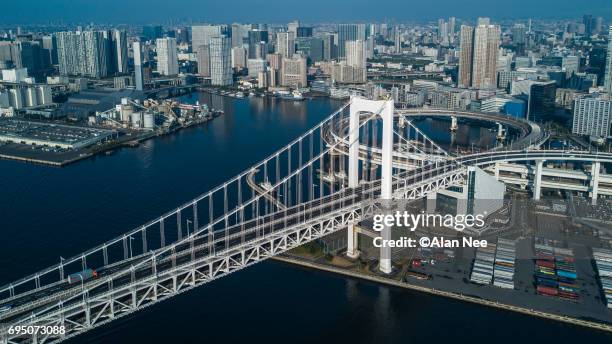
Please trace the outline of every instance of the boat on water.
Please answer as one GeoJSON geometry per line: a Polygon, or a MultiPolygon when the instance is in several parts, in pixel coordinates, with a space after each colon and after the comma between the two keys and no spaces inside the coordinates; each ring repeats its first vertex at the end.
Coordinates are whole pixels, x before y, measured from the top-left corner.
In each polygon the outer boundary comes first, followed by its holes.
{"type": "Polygon", "coordinates": [[[285,91],[278,91],[274,94],[278,97],[282,99],[299,101],[304,100],[303,94],[299,91],[295,90],[291,92],[285,91]]]}

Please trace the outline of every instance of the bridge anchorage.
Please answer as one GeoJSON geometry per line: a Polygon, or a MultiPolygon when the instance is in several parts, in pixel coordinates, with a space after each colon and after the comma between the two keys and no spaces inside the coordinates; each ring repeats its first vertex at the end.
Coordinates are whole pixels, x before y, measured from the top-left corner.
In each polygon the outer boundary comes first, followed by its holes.
{"type": "MultiPolygon", "coordinates": [[[[393,200],[421,199],[465,182],[468,171],[476,167],[489,168],[497,163],[510,161],[585,160],[597,162],[612,162],[612,155],[599,153],[547,151],[530,148],[540,145],[546,136],[530,122],[520,122],[525,134],[518,145],[477,154],[451,156],[416,127],[410,120],[417,110],[396,111],[392,100],[373,101],[356,97],[317,125],[276,152],[215,188],[144,224],[102,244],[0,288],[0,344],[59,342],[274,256],[337,231],[348,228],[348,256],[357,257],[355,225],[388,208],[393,200]],[[64,326],[64,333],[24,334],[8,331],[16,326],[64,326]],[[97,278],[67,278],[71,274],[88,269],[96,270],[97,278]]],[[[391,251],[387,248],[380,251],[379,268],[383,274],[392,272],[391,251]]],[[[448,111],[425,109],[425,114],[448,115],[448,111]]],[[[390,238],[390,227],[381,231],[382,238],[390,238]]],[[[475,116],[470,113],[460,113],[456,116],[475,116]]]]}

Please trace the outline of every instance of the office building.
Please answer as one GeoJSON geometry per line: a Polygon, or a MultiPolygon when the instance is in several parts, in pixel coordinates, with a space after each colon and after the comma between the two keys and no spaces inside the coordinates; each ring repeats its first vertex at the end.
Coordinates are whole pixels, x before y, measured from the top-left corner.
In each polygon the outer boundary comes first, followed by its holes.
{"type": "Polygon", "coordinates": [[[127,34],[125,31],[115,30],[112,33],[112,41],[111,39],[112,49],[111,48],[113,68],[118,74],[126,74],[128,71],[128,51],[127,34]]]}
{"type": "Polygon", "coordinates": [[[210,40],[214,37],[218,37],[227,33],[227,26],[223,25],[193,25],[192,28],[192,47],[198,47],[204,45],[210,45],[210,40]]]}
{"type": "Polygon", "coordinates": [[[142,31],[142,35],[145,39],[146,40],[150,41],[154,41],[159,38],[163,38],[163,30],[161,26],[144,26],[142,31]]]}
{"type": "Polygon", "coordinates": [[[198,69],[198,75],[205,77],[210,77],[210,45],[201,45],[196,48],[196,52],[198,69]]]}
{"type": "Polygon", "coordinates": [[[54,65],[58,64],[57,47],[57,41],[55,36],[54,35],[50,35],[48,36],[43,36],[42,39],[42,47],[48,56],[48,60],[50,64],[54,65]]]}
{"type": "Polygon", "coordinates": [[[366,46],[364,41],[360,40],[354,41],[347,41],[345,49],[346,51],[346,64],[349,66],[355,68],[355,73],[359,76],[355,80],[355,82],[360,83],[364,83],[367,81],[366,58],[366,46]]]}
{"type": "Polygon", "coordinates": [[[247,59],[248,76],[254,78],[258,77],[260,72],[265,72],[267,63],[266,60],[260,59],[247,59]]]}
{"type": "Polygon", "coordinates": [[[296,48],[296,52],[302,53],[308,57],[310,63],[318,62],[323,60],[324,47],[324,43],[321,38],[313,37],[299,37],[295,39],[296,48]]]}
{"type": "Polygon", "coordinates": [[[233,76],[231,56],[231,39],[224,35],[216,37],[212,37],[210,41],[210,61],[211,83],[212,85],[221,86],[233,85],[233,76]]]}
{"type": "Polygon", "coordinates": [[[566,76],[570,76],[579,72],[580,62],[580,61],[579,57],[575,56],[567,56],[562,58],[562,70],[565,72],[566,76]]]}
{"type": "Polygon", "coordinates": [[[328,61],[336,58],[336,47],[334,37],[336,37],[332,34],[327,33],[323,37],[323,60],[328,61]]]}
{"type": "Polygon", "coordinates": [[[337,30],[338,32],[338,40],[337,44],[338,48],[338,52],[337,57],[343,59],[346,55],[345,49],[347,41],[353,41],[358,39],[358,24],[338,24],[337,30]]]}
{"type": "Polygon", "coordinates": [[[142,91],[144,87],[143,73],[142,62],[142,51],[140,42],[133,42],[132,49],[133,49],[134,67],[134,79],[136,90],[142,91]]]}
{"type": "Polygon", "coordinates": [[[287,58],[292,57],[295,53],[295,37],[293,32],[277,32],[276,52],[281,54],[283,57],[287,58]]]}
{"type": "Polygon", "coordinates": [[[248,45],[248,36],[251,26],[242,24],[234,23],[231,27],[231,31],[232,47],[242,47],[245,43],[246,40],[248,45]]]}
{"type": "Polygon", "coordinates": [[[605,92],[607,92],[609,96],[612,96],[612,26],[609,27],[608,44],[607,55],[606,60],[604,82],[604,88],[605,92]]]}
{"type": "Polygon", "coordinates": [[[247,58],[254,59],[258,57],[257,55],[258,43],[263,42],[268,43],[268,31],[266,30],[253,29],[248,32],[248,54],[247,58]]]}
{"type": "Polygon", "coordinates": [[[245,68],[246,68],[247,62],[247,50],[243,47],[235,47],[231,49],[231,60],[232,68],[234,68],[239,70],[245,68]]]}
{"type": "Polygon", "coordinates": [[[307,87],[307,62],[305,57],[300,55],[295,55],[290,58],[282,58],[281,75],[281,85],[294,88],[307,87]]]}
{"type": "Polygon", "coordinates": [[[161,75],[178,75],[179,71],[178,66],[178,60],[176,42],[176,38],[166,38],[156,39],[157,59],[157,72],[161,75]]]}

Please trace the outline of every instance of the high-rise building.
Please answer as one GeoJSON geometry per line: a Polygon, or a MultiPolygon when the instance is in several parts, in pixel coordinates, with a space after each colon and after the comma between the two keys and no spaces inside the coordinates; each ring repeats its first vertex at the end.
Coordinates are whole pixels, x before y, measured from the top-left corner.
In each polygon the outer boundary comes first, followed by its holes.
{"type": "Polygon", "coordinates": [[[128,72],[128,54],[127,33],[124,31],[114,30],[112,36],[112,49],[114,66],[117,73],[124,74],[128,72]]]}
{"type": "Polygon", "coordinates": [[[553,115],[555,110],[556,92],[556,85],[555,81],[549,81],[547,82],[532,82],[530,88],[528,98],[528,110],[527,112],[528,120],[537,121],[542,121],[547,116],[553,115]]]}
{"type": "Polygon", "coordinates": [[[142,61],[142,57],[141,42],[134,42],[132,46],[133,50],[135,83],[136,90],[142,91],[144,86],[143,74],[142,61]]]}
{"type": "Polygon", "coordinates": [[[248,75],[249,77],[256,78],[258,77],[260,72],[264,72],[265,74],[267,64],[266,60],[260,59],[248,59],[247,61],[248,75]]]}
{"type": "Polygon", "coordinates": [[[472,74],[472,87],[480,89],[483,88],[493,88],[497,86],[497,67],[498,53],[500,42],[501,31],[499,26],[495,25],[488,25],[482,24],[475,27],[474,38],[472,74]]]}
{"type": "Polygon", "coordinates": [[[210,45],[201,45],[196,48],[197,61],[198,67],[198,74],[205,77],[210,77],[210,45]]]}
{"type": "Polygon", "coordinates": [[[401,41],[401,35],[400,31],[398,27],[395,27],[394,47],[394,50],[396,54],[400,54],[402,52],[401,41]]]}
{"type": "Polygon", "coordinates": [[[338,55],[337,53],[338,58],[343,58],[346,56],[345,49],[347,41],[353,41],[358,39],[358,24],[338,24],[337,31],[338,29],[338,40],[337,44],[338,48],[338,55]]]}
{"type": "Polygon", "coordinates": [[[323,59],[327,61],[334,59],[336,56],[335,52],[335,48],[334,35],[332,34],[327,34],[323,36],[323,59]]]}
{"type": "Polygon", "coordinates": [[[583,22],[585,29],[585,35],[590,36],[593,34],[594,24],[593,16],[589,14],[583,16],[583,22]]]}
{"type": "Polygon", "coordinates": [[[290,58],[283,58],[282,62],[281,85],[294,88],[307,87],[307,65],[306,58],[303,56],[297,54],[290,58]]]}
{"type": "Polygon", "coordinates": [[[160,26],[144,26],[142,32],[142,36],[147,40],[154,41],[159,38],[163,38],[163,28],[160,26]]]}
{"type": "Polygon", "coordinates": [[[295,37],[293,32],[277,32],[276,52],[281,54],[283,57],[287,58],[292,57],[295,53],[295,37]]]}
{"type": "Polygon", "coordinates": [[[467,88],[471,86],[472,72],[473,50],[473,44],[474,30],[472,26],[462,25],[460,32],[460,54],[459,61],[458,82],[458,86],[463,88],[467,88]]]}
{"type": "Polygon", "coordinates": [[[281,54],[277,53],[272,53],[274,54],[269,54],[267,55],[267,59],[270,69],[279,70],[281,69],[282,64],[282,60],[283,58],[281,54]]]}
{"type": "Polygon", "coordinates": [[[298,37],[298,30],[300,27],[300,22],[296,20],[295,21],[288,23],[287,30],[287,32],[289,32],[293,33],[294,37],[298,37]]]}
{"type": "Polygon", "coordinates": [[[312,37],[313,35],[313,28],[311,27],[298,27],[296,36],[297,38],[302,37],[312,37]]]}
{"type": "Polygon", "coordinates": [[[233,77],[231,55],[231,39],[224,35],[216,37],[212,37],[210,41],[210,56],[211,84],[218,86],[225,86],[233,84],[233,77]]]}
{"type": "Polygon", "coordinates": [[[245,42],[245,40],[248,40],[249,30],[251,29],[250,25],[247,25],[235,23],[231,25],[232,37],[232,47],[242,47],[245,42]]]}
{"type": "Polygon", "coordinates": [[[366,46],[364,41],[360,40],[354,41],[347,41],[345,49],[346,49],[346,63],[347,65],[356,69],[356,74],[360,76],[354,80],[359,83],[365,83],[367,79],[366,62],[366,46]]]}
{"type": "Polygon", "coordinates": [[[612,26],[609,27],[608,45],[606,61],[605,74],[604,88],[608,95],[612,97],[612,26]]]}
{"type": "Polygon", "coordinates": [[[307,56],[310,62],[309,63],[317,62],[323,60],[323,41],[321,38],[313,37],[299,37],[295,39],[296,47],[296,52],[299,52],[307,56]]]}
{"type": "Polygon", "coordinates": [[[438,40],[441,44],[445,46],[448,45],[449,41],[448,37],[449,37],[448,23],[443,19],[442,18],[438,20],[438,40]]]}
{"type": "Polygon", "coordinates": [[[610,127],[612,123],[612,100],[607,100],[590,97],[576,99],[574,109],[572,133],[579,135],[585,135],[596,136],[604,138],[608,138],[611,134],[610,127]]]}
{"type": "Polygon", "coordinates": [[[257,58],[257,48],[259,43],[263,42],[268,43],[268,31],[266,30],[253,29],[248,32],[248,43],[249,45],[248,50],[248,54],[247,58],[252,59],[257,58]]]}
{"type": "Polygon", "coordinates": [[[157,58],[157,70],[159,74],[164,75],[176,75],[179,73],[178,64],[177,48],[176,43],[176,39],[168,37],[166,38],[161,38],[156,40],[157,58]]]}
{"type": "Polygon", "coordinates": [[[567,56],[562,58],[562,69],[567,74],[565,75],[570,76],[579,72],[580,62],[580,58],[577,56],[567,56]]]}
{"type": "Polygon", "coordinates": [[[227,25],[193,25],[192,28],[192,47],[198,47],[202,45],[209,45],[211,38],[226,34],[228,30],[227,25]]]}
{"type": "Polygon", "coordinates": [[[246,68],[247,62],[247,52],[245,48],[243,47],[235,47],[231,49],[231,60],[232,68],[235,68],[239,70],[245,68],[246,68]]]}
{"type": "Polygon", "coordinates": [[[47,36],[43,36],[42,39],[42,47],[49,56],[48,59],[50,63],[50,64],[54,65],[58,64],[57,47],[57,41],[55,36],[54,35],[51,35],[47,36]]]}
{"type": "Polygon", "coordinates": [[[105,77],[109,75],[109,68],[108,64],[110,60],[108,49],[109,45],[103,31],[78,31],[76,32],[60,32],[56,34],[57,39],[59,71],[61,75],[78,75],[99,78],[105,77]]]}
{"type": "Polygon", "coordinates": [[[449,36],[449,41],[450,43],[454,43],[455,39],[456,19],[455,17],[450,17],[447,24],[447,28],[449,36]]]}

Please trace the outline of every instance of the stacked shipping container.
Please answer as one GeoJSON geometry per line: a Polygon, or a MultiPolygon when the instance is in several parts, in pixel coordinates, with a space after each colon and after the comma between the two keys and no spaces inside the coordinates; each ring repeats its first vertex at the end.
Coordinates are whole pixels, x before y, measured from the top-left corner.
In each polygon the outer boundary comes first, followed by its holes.
{"type": "Polygon", "coordinates": [[[600,279],[602,289],[604,293],[606,303],[608,308],[612,308],[612,250],[593,248],[593,256],[595,260],[596,265],[598,274],[600,279]]]}
{"type": "Polygon", "coordinates": [[[496,245],[490,243],[487,247],[479,248],[477,249],[473,267],[470,279],[473,282],[481,284],[491,284],[493,276],[493,267],[495,259],[496,245]]]}
{"type": "Polygon", "coordinates": [[[546,239],[536,238],[535,247],[536,258],[535,265],[535,281],[537,293],[541,295],[554,296],[570,300],[576,300],[578,297],[578,288],[576,284],[576,278],[577,278],[573,254],[572,250],[553,246],[554,242],[546,239]]]}
{"type": "Polygon", "coordinates": [[[515,242],[510,240],[499,238],[498,240],[495,258],[494,273],[494,285],[503,288],[514,289],[514,274],[515,252],[515,242]]]}

